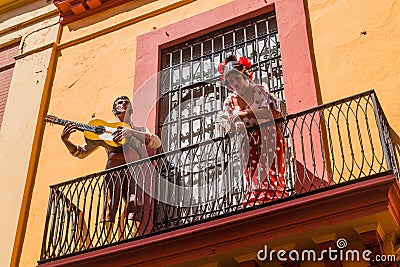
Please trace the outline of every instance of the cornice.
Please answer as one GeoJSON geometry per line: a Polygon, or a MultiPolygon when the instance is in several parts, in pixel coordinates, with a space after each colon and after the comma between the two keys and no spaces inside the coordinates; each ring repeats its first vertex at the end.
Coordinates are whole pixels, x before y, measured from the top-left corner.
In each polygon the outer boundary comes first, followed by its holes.
{"type": "MultiPolygon", "coordinates": [[[[2,29],[0,29],[0,35],[4,35],[17,30],[24,28],[49,18],[56,16],[57,12],[56,10],[52,10],[52,11],[33,17],[30,19],[16,24],[6,28],[2,29]]],[[[16,41],[11,41],[14,42],[16,41]]]]}
{"type": "Polygon", "coordinates": [[[32,2],[36,0],[0,0],[0,13],[3,13],[16,8],[32,2]]]}
{"type": "Polygon", "coordinates": [[[132,0],[53,0],[54,5],[56,6],[60,13],[60,23],[63,25],[76,21],[81,19],[101,12],[108,9],[128,2],[132,0]]]}

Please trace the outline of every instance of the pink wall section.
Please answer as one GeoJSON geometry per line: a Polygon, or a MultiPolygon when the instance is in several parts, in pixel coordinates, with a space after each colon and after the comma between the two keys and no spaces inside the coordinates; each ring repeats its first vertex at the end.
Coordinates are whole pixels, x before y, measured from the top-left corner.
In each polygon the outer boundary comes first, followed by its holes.
{"type": "MultiPolygon", "coordinates": [[[[134,85],[135,96],[136,100],[134,104],[137,110],[149,110],[152,106],[154,111],[154,104],[158,96],[157,85],[157,80],[154,76],[159,70],[159,55],[162,48],[190,39],[210,31],[274,10],[277,16],[278,27],[282,57],[283,72],[285,87],[285,94],[289,113],[294,113],[318,105],[318,100],[312,65],[306,22],[306,17],[303,0],[236,0],[227,4],[189,18],[158,29],[138,37],[137,42],[136,67],[134,85]]],[[[146,122],[149,128],[154,129],[155,123],[153,118],[146,122]]],[[[149,116],[150,119],[156,116],[149,116]]]]}

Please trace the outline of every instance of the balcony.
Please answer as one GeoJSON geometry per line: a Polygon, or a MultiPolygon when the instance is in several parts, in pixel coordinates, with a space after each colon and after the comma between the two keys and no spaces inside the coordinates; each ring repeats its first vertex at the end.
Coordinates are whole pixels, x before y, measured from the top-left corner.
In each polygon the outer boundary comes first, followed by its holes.
{"type": "MultiPolygon", "coordinates": [[[[315,201],[333,192],[350,192],[368,182],[369,188],[378,186],[375,182],[390,176],[398,180],[398,169],[387,121],[374,91],[364,93],[326,104],[270,122],[265,123],[256,128],[247,129],[249,134],[239,131],[178,150],[161,154],[112,169],[51,186],[41,254],[39,263],[44,265],[89,253],[100,253],[101,249],[111,249],[116,246],[142,245],[161,236],[165,239],[175,234],[179,236],[191,234],[190,227],[222,227],[222,222],[240,228],[239,221],[255,217],[256,211],[259,221],[265,214],[291,207],[292,201],[315,201]],[[242,159],[245,144],[253,139],[271,150],[257,160],[252,183],[246,180],[247,163],[253,158],[242,159]],[[269,170],[275,170],[276,180],[267,182],[262,190],[260,175],[267,165],[269,170]],[[262,137],[273,136],[264,143],[260,141],[260,132],[262,137]],[[273,139],[273,145],[266,144],[273,139]]],[[[364,191],[358,193],[359,198],[368,199],[364,191]]],[[[290,214],[294,217],[306,216],[298,212],[290,214]]],[[[343,196],[349,200],[353,196],[343,196]]],[[[260,221],[258,225],[266,224],[260,221]]]]}

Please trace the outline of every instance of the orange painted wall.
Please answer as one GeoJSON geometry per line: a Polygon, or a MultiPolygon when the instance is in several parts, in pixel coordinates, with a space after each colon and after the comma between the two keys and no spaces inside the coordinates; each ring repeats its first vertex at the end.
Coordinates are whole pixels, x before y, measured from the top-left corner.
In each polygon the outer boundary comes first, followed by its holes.
{"type": "Polygon", "coordinates": [[[328,102],[371,89],[375,89],[379,100],[393,130],[392,135],[398,151],[400,142],[400,114],[399,110],[400,100],[400,15],[400,2],[395,0],[382,1],[336,0],[307,0],[309,14],[316,66],[323,101],[328,102]]]}

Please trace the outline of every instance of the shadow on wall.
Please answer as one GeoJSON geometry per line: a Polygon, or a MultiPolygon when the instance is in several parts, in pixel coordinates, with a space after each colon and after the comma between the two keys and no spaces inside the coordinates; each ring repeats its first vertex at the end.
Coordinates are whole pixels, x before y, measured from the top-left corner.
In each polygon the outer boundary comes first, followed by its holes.
{"type": "Polygon", "coordinates": [[[313,72],[317,98],[318,105],[319,105],[323,104],[322,95],[319,80],[319,75],[317,70],[315,53],[313,39],[313,34],[310,19],[310,17],[308,5],[308,0],[307,0],[302,3],[304,3],[304,7],[306,18],[306,25],[307,31],[308,43],[310,48],[310,52],[313,72]]]}

